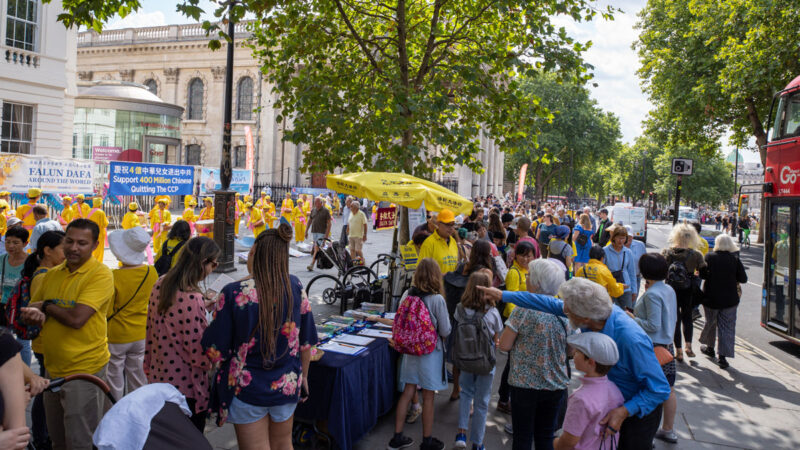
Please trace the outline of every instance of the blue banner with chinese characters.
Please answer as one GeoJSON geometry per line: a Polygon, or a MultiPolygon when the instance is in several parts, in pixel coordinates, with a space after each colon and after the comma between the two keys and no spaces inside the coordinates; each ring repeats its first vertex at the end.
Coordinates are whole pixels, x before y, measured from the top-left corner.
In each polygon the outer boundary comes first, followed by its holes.
{"type": "Polygon", "coordinates": [[[110,161],[109,186],[108,195],[189,195],[193,193],[194,177],[194,169],[190,166],[169,165],[145,163],[110,161]]]}

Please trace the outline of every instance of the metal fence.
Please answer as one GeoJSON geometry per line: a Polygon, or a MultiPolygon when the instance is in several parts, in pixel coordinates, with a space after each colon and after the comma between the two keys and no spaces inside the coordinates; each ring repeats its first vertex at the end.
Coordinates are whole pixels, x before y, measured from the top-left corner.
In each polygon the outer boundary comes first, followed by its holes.
{"type": "MultiPolygon", "coordinates": [[[[253,190],[254,200],[260,197],[260,193],[263,189],[267,189],[271,190],[271,198],[273,202],[282,200],[287,192],[292,194],[292,188],[306,188],[311,187],[307,184],[293,185],[266,184],[255,184],[253,190]]],[[[297,195],[292,195],[293,200],[297,200],[297,195]]]]}
{"type": "Polygon", "coordinates": [[[439,181],[436,183],[456,193],[458,192],[459,181],[456,179],[447,179],[439,181]]]}

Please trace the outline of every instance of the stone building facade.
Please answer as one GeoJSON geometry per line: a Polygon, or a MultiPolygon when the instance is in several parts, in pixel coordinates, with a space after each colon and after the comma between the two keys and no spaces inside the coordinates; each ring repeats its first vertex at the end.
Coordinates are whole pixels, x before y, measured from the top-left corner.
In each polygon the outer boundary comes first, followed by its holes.
{"type": "MultiPolygon", "coordinates": [[[[81,81],[104,80],[130,81],[143,84],[164,101],[181,106],[185,109],[181,125],[182,148],[179,160],[184,164],[218,167],[221,153],[226,54],[224,44],[222,50],[212,51],[207,46],[208,40],[200,24],[105,30],[101,35],[91,31],[79,33],[77,39],[77,58],[78,76],[81,81]]],[[[276,100],[269,83],[263,79],[258,62],[242,41],[249,36],[243,24],[237,24],[234,60],[234,75],[232,145],[234,167],[244,167],[246,148],[245,128],[249,126],[254,140],[257,184],[311,185],[312,177],[299,171],[303,159],[303,147],[282,140],[283,130],[292,127],[290,122],[275,122],[279,112],[272,107],[276,100]]],[[[468,168],[458,167],[454,173],[439,175],[439,181],[445,181],[465,197],[502,192],[503,156],[495,144],[482,137],[482,160],[487,171],[482,175],[473,173],[468,168]]]]}
{"type": "Polygon", "coordinates": [[[2,133],[0,137],[0,152],[59,157],[70,157],[74,100],[77,90],[75,78],[76,64],[75,52],[76,40],[76,31],[67,29],[56,18],[62,11],[62,1],[56,0],[43,5],[40,0],[0,0],[0,47],[2,54],[0,61],[0,110],[2,114],[2,133]]]}

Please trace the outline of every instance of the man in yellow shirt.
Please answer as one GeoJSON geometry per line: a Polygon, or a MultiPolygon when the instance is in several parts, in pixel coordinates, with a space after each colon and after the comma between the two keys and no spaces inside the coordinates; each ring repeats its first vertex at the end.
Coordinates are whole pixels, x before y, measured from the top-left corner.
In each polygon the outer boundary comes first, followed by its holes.
{"type": "Polygon", "coordinates": [[[4,200],[0,199],[0,236],[4,236],[6,232],[7,228],[7,219],[5,213],[8,208],[8,203],[4,200]]]}
{"type": "Polygon", "coordinates": [[[73,220],[79,218],[88,218],[91,209],[88,204],[85,203],[85,197],[82,193],[76,196],[76,203],[73,207],[74,211],[74,215],[73,220]]]}
{"type": "Polygon", "coordinates": [[[265,231],[265,220],[263,219],[262,210],[253,206],[252,203],[245,203],[245,210],[249,212],[249,216],[247,224],[248,228],[253,232],[254,238],[257,238],[261,233],[265,231]]]}
{"type": "Polygon", "coordinates": [[[33,207],[39,200],[42,194],[41,190],[37,188],[30,188],[27,195],[29,200],[28,204],[20,205],[16,211],[16,217],[21,220],[24,228],[30,232],[36,224],[36,220],[33,215],[33,207]]]}
{"type": "Polygon", "coordinates": [[[443,274],[453,271],[456,267],[458,262],[458,247],[454,236],[456,232],[455,221],[455,216],[453,212],[447,209],[443,209],[438,215],[436,221],[436,230],[423,243],[419,252],[419,261],[425,258],[431,258],[435,260],[439,266],[443,274]]]}
{"type": "MultiPolygon", "coordinates": [[[[21,318],[28,323],[43,326],[40,336],[48,378],[54,378],[83,373],[93,374],[104,379],[109,358],[106,313],[114,293],[113,277],[109,268],[91,256],[98,244],[99,230],[95,223],[85,219],[77,219],[68,225],[63,243],[65,262],[49,270],[43,277],[40,287],[33,292],[30,307],[23,309],[21,318]]],[[[74,381],[63,385],[58,392],[44,392],[44,401],[49,433],[54,448],[87,448],[91,445],[93,433],[103,415],[105,398],[101,390],[92,384],[84,381],[74,381]]]]}
{"type": "Polygon", "coordinates": [[[11,199],[11,193],[8,191],[0,191],[0,200],[5,200],[8,206],[3,213],[7,219],[15,216],[15,210],[11,209],[12,202],[11,199]]]}
{"type": "Polygon", "coordinates": [[[72,198],[69,196],[64,196],[62,199],[62,203],[64,207],[58,218],[59,223],[62,227],[66,227],[74,218],[75,212],[72,206],[72,198]]]}
{"type": "Polygon", "coordinates": [[[235,217],[234,228],[235,236],[239,238],[239,232],[240,222],[245,213],[244,202],[241,200],[239,192],[235,192],[235,217]]]}

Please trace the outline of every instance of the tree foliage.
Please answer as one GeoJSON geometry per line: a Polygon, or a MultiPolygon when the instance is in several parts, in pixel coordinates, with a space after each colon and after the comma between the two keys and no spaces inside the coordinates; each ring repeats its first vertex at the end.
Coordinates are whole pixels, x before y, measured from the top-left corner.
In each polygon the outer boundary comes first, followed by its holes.
{"type": "Polygon", "coordinates": [[[547,122],[534,124],[539,130],[529,129],[530,134],[538,133],[538,140],[525,143],[518,152],[506,157],[506,179],[516,179],[522,164],[529,164],[526,182],[536,188],[536,198],[541,199],[546,188],[564,192],[571,186],[577,191],[599,196],[605,191],[605,183],[599,170],[616,160],[621,136],[618,117],[599,108],[595,100],[590,98],[588,90],[580,84],[572,82],[562,83],[551,73],[538,73],[522,82],[522,90],[529,95],[540,99],[540,105],[551,112],[547,122]]]}
{"type": "MultiPolygon", "coordinates": [[[[753,135],[759,148],[767,142],[763,123],[773,94],[800,73],[800,61],[797,57],[797,50],[800,46],[800,3],[794,0],[650,0],[640,14],[640,38],[635,44],[642,64],[639,74],[646,92],[655,106],[650,116],[648,129],[662,140],[688,146],[709,156],[713,155],[717,140],[726,132],[733,131],[733,144],[742,145],[753,135]]],[[[762,148],[761,155],[763,164],[766,153],[762,148]]]]}
{"type": "Polygon", "coordinates": [[[564,79],[587,78],[587,67],[580,56],[589,44],[578,43],[552,21],[556,16],[568,16],[575,20],[589,20],[597,13],[586,0],[511,1],[507,0],[391,0],[380,2],[363,0],[285,1],[256,23],[254,48],[278,99],[275,105],[290,122],[285,139],[304,146],[304,171],[320,171],[333,169],[400,171],[426,176],[438,169],[449,171],[458,163],[481,171],[478,155],[482,133],[496,140],[502,149],[511,151],[536,140],[536,123],[549,114],[536,97],[520,88],[519,75],[547,69],[564,79]]]}

